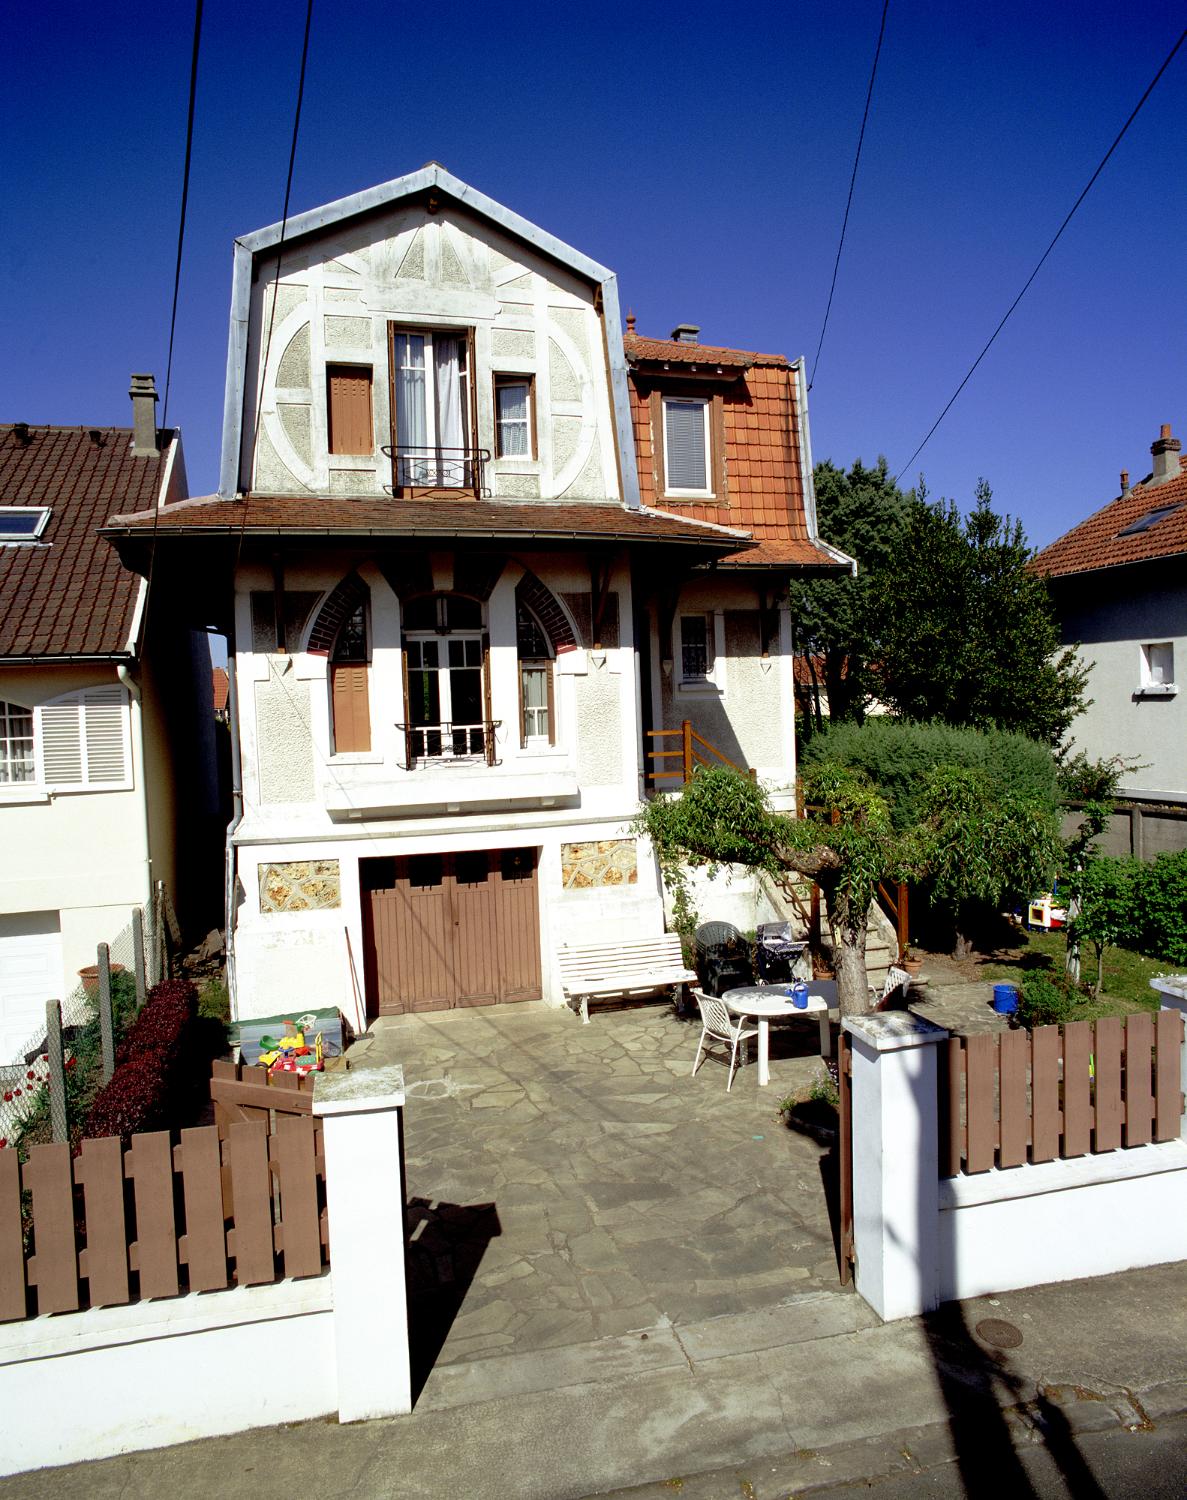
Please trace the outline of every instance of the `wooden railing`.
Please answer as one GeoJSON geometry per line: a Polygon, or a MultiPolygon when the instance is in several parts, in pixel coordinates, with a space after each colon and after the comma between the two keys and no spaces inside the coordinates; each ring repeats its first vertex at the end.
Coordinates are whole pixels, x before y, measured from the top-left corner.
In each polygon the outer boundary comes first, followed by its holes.
{"type": "Polygon", "coordinates": [[[135,1135],[126,1149],[116,1137],[87,1139],[74,1159],[67,1145],[34,1145],[22,1166],[14,1149],[0,1150],[0,1321],[226,1288],[319,1274],[329,1259],[321,1124],[307,1118],[281,1117],[273,1135],[263,1123],[231,1123],[223,1142],[215,1125],[182,1130],[178,1142],[169,1131],[135,1135]]]}
{"type": "Polygon", "coordinates": [[[679,729],[648,730],[650,740],[661,742],[661,748],[653,748],[648,753],[648,774],[652,785],[664,780],[678,781],[682,786],[690,781],[697,767],[701,765],[724,765],[756,780],[756,771],[738,765],[693,730],[691,721],[684,719],[679,729]],[[679,760],[679,769],[661,769],[655,763],[668,760],[679,760]],[[675,747],[667,748],[667,742],[676,740],[675,747]]]}
{"type": "Polygon", "coordinates": [[[893,889],[884,882],[880,881],[877,888],[877,898],[895,926],[896,938],[898,947],[897,958],[901,960],[904,956],[909,945],[908,888],[906,882],[901,881],[893,883],[893,889]]]}
{"type": "Polygon", "coordinates": [[[1177,1138],[1184,1106],[1180,1072],[1184,1022],[1180,1013],[1167,1010],[1067,1024],[951,1038],[940,1054],[940,1176],[946,1177],[1103,1152],[1177,1138]]]}

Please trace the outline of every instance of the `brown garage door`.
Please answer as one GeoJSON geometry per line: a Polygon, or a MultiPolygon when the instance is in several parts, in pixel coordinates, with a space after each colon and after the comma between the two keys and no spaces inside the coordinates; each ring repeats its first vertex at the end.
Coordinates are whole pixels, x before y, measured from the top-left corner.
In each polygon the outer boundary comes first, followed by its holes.
{"type": "Polygon", "coordinates": [[[411,856],[362,862],[368,1014],[395,1014],[541,998],[536,849],[514,849],[411,856]]]}

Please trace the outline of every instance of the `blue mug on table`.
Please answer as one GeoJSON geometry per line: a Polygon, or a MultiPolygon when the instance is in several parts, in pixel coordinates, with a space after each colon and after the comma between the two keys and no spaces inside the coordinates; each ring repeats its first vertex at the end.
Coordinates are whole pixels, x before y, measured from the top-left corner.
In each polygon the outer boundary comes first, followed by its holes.
{"type": "Polygon", "coordinates": [[[790,985],[786,988],[785,993],[795,1008],[807,1009],[808,999],[808,984],[801,980],[790,985]]]}

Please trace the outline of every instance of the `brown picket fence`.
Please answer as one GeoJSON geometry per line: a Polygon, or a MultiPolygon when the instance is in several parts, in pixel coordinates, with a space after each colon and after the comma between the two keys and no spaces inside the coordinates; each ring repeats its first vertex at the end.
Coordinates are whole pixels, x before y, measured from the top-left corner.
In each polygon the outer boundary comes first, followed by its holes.
{"type": "Polygon", "coordinates": [[[1127,1148],[1177,1138],[1184,1107],[1181,1079],[1183,1016],[1168,1010],[1036,1028],[953,1037],[940,1049],[940,1176],[950,1177],[1127,1148]]]}
{"type": "Polygon", "coordinates": [[[98,1307],[317,1275],[329,1261],[321,1123],[307,1117],[278,1117],[274,1134],[261,1122],[232,1122],[221,1141],[216,1126],[135,1135],[127,1148],[115,1137],[86,1139],[75,1158],[67,1145],[34,1145],[22,1166],[15,1150],[0,1150],[0,1321],[98,1307]]]}

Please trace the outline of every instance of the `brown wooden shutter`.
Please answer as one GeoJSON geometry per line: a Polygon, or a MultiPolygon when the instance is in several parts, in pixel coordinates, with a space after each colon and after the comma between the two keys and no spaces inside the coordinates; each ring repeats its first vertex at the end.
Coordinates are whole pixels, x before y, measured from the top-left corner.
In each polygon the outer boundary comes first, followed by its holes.
{"type": "Polygon", "coordinates": [[[490,658],[490,636],[484,633],[482,641],[483,656],[482,671],[484,709],[486,722],[485,735],[487,765],[496,764],[495,741],[491,687],[490,658]]]}
{"type": "Polygon", "coordinates": [[[369,707],[368,668],[365,664],[336,664],[331,665],[331,679],[335,753],[369,752],[371,747],[369,707]]]}
{"type": "Polygon", "coordinates": [[[371,454],[374,447],[372,420],[372,371],[366,368],[330,364],[327,368],[329,434],[329,452],[340,454],[371,454]]]}
{"type": "Polygon", "coordinates": [[[555,664],[550,660],[546,665],[547,704],[548,716],[548,738],[550,746],[555,746],[557,742],[557,734],[554,679],[555,664]]]}

